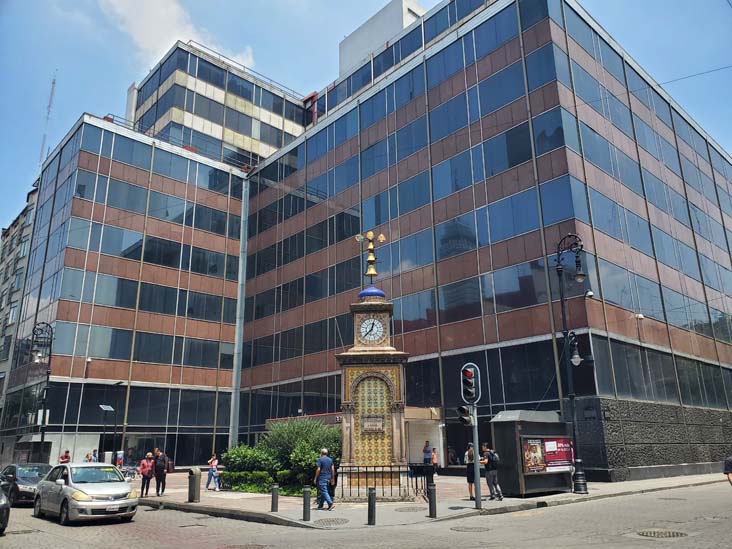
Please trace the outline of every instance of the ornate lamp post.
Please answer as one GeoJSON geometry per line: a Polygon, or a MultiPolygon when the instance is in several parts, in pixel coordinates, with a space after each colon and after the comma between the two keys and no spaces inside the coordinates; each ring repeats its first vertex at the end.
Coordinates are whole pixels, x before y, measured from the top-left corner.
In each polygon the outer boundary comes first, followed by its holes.
{"type": "Polygon", "coordinates": [[[46,409],[47,403],[47,396],[49,387],[51,370],[52,350],[54,335],[54,331],[52,326],[45,322],[40,322],[34,326],[33,331],[34,348],[32,350],[35,364],[40,364],[44,357],[41,349],[46,348],[48,349],[46,368],[46,376],[45,385],[43,389],[41,404],[41,412],[42,414],[40,427],[41,439],[41,449],[43,449],[47,424],[47,413],[46,409]]]}
{"type": "MultiPolygon", "coordinates": [[[[566,301],[564,287],[564,268],[562,262],[564,252],[574,253],[575,259],[575,273],[574,278],[577,283],[584,283],[586,276],[582,269],[581,254],[583,247],[582,239],[576,234],[570,233],[561,239],[557,245],[556,254],[556,269],[559,286],[559,293],[562,321],[563,347],[561,356],[567,381],[568,396],[571,408],[572,428],[572,435],[575,467],[573,479],[573,492],[580,494],[587,494],[587,484],[584,469],[577,442],[577,423],[574,386],[574,374],[572,366],[579,366],[583,360],[578,351],[576,333],[568,331],[566,315],[566,301]]],[[[583,359],[588,363],[594,362],[592,358],[583,359]]]]}

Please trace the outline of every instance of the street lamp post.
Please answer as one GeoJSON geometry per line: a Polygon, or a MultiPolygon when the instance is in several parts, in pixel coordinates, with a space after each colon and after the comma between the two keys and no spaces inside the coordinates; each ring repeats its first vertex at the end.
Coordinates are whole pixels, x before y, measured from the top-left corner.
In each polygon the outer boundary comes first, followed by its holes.
{"type": "Polygon", "coordinates": [[[564,252],[569,252],[575,254],[575,281],[582,284],[586,277],[582,269],[581,254],[583,247],[582,239],[578,235],[571,233],[561,239],[557,245],[556,254],[556,269],[559,286],[559,293],[562,322],[563,345],[562,354],[562,362],[567,380],[568,398],[571,406],[572,436],[574,456],[573,492],[580,494],[587,494],[587,484],[583,465],[577,441],[577,423],[574,386],[574,373],[571,365],[578,366],[582,361],[577,349],[577,339],[575,333],[568,331],[566,313],[566,301],[564,287],[564,269],[562,262],[564,252]],[[570,359],[570,348],[572,355],[570,359]]]}
{"type": "Polygon", "coordinates": [[[115,412],[115,436],[116,434],[116,411],[112,406],[104,404],[100,404],[99,407],[103,412],[103,433],[101,447],[102,445],[102,462],[106,463],[106,438],[107,416],[107,412],[115,412]]]}
{"type": "Polygon", "coordinates": [[[34,363],[40,364],[43,354],[39,347],[48,347],[45,385],[43,389],[41,404],[41,414],[42,414],[40,426],[41,440],[41,451],[43,451],[44,447],[47,424],[47,410],[46,410],[51,371],[52,350],[54,335],[54,329],[49,323],[41,322],[34,326],[33,331],[33,339],[37,348],[32,350],[34,357],[34,363]]]}

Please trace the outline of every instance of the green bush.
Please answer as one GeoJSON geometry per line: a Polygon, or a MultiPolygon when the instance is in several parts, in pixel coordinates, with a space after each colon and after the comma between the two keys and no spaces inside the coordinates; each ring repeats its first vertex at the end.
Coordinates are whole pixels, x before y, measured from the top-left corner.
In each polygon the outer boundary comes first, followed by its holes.
{"type": "Polygon", "coordinates": [[[236,487],[244,485],[256,485],[264,488],[268,491],[273,483],[272,478],[267,471],[259,471],[245,472],[241,471],[237,472],[227,471],[222,471],[220,474],[221,479],[228,485],[236,489],[236,487]]]}
{"type": "Polygon", "coordinates": [[[313,449],[312,444],[305,440],[299,440],[290,455],[290,461],[295,478],[302,484],[309,484],[314,476],[316,468],[315,464],[319,456],[319,452],[313,449]]]}
{"type": "Polygon", "coordinates": [[[267,471],[274,475],[281,468],[277,460],[266,450],[258,446],[253,448],[244,444],[228,450],[222,457],[222,463],[228,471],[240,472],[261,471],[267,471]]]}
{"type": "Polygon", "coordinates": [[[276,472],[276,477],[275,477],[279,485],[283,486],[289,484],[293,479],[293,475],[291,470],[287,469],[276,472]]]}
{"type": "Polygon", "coordinates": [[[329,426],[318,420],[306,418],[272,422],[270,429],[263,436],[258,446],[274,457],[283,468],[289,468],[288,463],[293,452],[298,442],[303,441],[307,442],[311,449],[317,452],[323,447],[328,448],[330,456],[336,463],[340,461],[341,453],[341,427],[329,426]]]}

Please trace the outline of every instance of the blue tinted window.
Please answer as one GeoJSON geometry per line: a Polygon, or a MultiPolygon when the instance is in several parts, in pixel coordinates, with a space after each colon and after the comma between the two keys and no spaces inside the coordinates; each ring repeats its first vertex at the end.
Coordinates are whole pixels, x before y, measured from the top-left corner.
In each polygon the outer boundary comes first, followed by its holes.
{"type": "Polygon", "coordinates": [[[473,182],[471,166],[471,151],[467,150],[460,154],[451,158],[432,168],[432,179],[434,200],[437,200],[464,188],[471,186],[473,182]]]}
{"type": "Polygon", "coordinates": [[[661,286],[656,282],[635,274],[634,277],[637,288],[639,309],[642,314],[651,318],[654,318],[663,322],[665,319],[663,309],[663,304],[661,294],[661,286]]]}
{"type": "Polygon", "coordinates": [[[252,118],[249,116],[228,107],[226,108],[225,127],[233,130],[243,135],[252,136],[252,118]]]}
{"type": "Polygon", "coordinates": [[[332,148],[336,147],[346,141],[357,135],[359,130],[358,119],[358,109],[354,109],[337,120],[334,124],[334,143],[332,148]]]}
{"type": "Polygon", "coordinates": [[[450,26],[448,6],[447,5],[429,18],[424,21],[424,35],[425,43],[428,43],[450,26]]]}
{"type": "Polygon", "coordinates": [[[631,246],[644,253],[652,257],[654,256],[649,222],[631,212],[626,210],[627,229],[628,239],[631,246]]]}
{"type": "Polygon", "coordinates": [[[516,6],[513,4],[487,21],[483,23],[474,30],[474,37],[476,53],[476,59],[480,59],[514,37],[518,35],[518,24],[516,6]]]}
{"type": "Polygon", "coordinates": [[[121,135],[117,134],[115,138],[114,149],[112,159],[129,164],[147,170],[150,168],[152,148],[149,145],[135,141],[121,135]]]}
{"type": "Polygon", "coordinates": [[[627,106],[610,93],[606,91],[607,103],[608,103],[609,115],[611,122],[628,136],[633,138],[633,131],[631,113],[627,106]]]}
{"type": "Polygon", "coordinates": [[[440,106],[430,111],[430,138],[433,143],[461,128],[467,126],[468,120],[466,94],[462,93],[440,106]]]}
{"type": "Polygon", "coordinates": [[[427,146],[427,132],[426,117],[423,116],[404,127],[400,129],[396,132],[396,160],[400,161],[427,146]]]}
{"type": "Polygon", "coordinates": [[[422,292],[405,296],[400,299],[398,308],[395,306],[395,321],[401,323],[403,333],[426,328],[436,325],[436,302],[434,289],[430,289],[422,292]],[[398,309],[399,315],[396,314],[398,309]]]}
{"type": "Polygon", "coordinates": [[[374,80],[393,66],[395,62],[394,57],[395,51],[395,46],[393,45],[374,57],[373,64],[374,80]]]}
{"type": "Polygon", "coordinates": [[[106,224],[103,230],[101,245],[101,253],[129,259],[138,260],[141,258],[142,244],[142,234],[135,231],[114,227],[106,224]]]}
{"type": "Polygon", "coordinates": [[[537,229],[539,225],[539,220],[536,190],[533,188],[499,201],[488,206],[488,216],[490,231],[490,238],[492,243],[507,239],[537,229]]]}
{"type": "Polygon", "coordinates": [[[681,271],[695,280],[701,281],[701,274],[699,268],[698,260],[696,251],[694,249],[679,241],[676,241],[681,271]]]}
{"type": "Polygon", "coordinates": [[[493,283],[495,295],[495,311],[499,313],[535,305],[546,302],[548,297],[548,290],[544,273],[544,260],[536,260],[498,270],[493,273],[493,283]]]}
{"type": "Polygon", "coordinates": [[[565,145],[578,152],[580,151],[579,138],[576,119],[570,114],[562,108],[557,108],[550,111],[546,112],[533,119],[533,124],[536,155],[538,156],[565,145]]]}
{"type": "Polygon", "coordinates": [[[198,68],[197,77],[224,90],[225,87],[226,72],[225,70],[214,65],[203,59],[198,59],[198,68]]]}
{"type": "Polygon", "coordinates": [[[582,138],[583,150],[585,158],[607,173],[613,176],[613,163],[611,149],[609,144],[605,139],[583,123],[580,124],[582,138]]]}
{"type": "Polygon", "coordinates": [[[334,194],[338,194],[347,188],[358,183],[359,173],[358,154],[343,163],[335,167],[334,172],[334,194]]]}
{"type": "Polygon", "coordinates": [[[477,244],[474,213],[470,212],[461,216],[440,224],[435,227],[435,235],[437,254],[437,259],[440,260],[475,249],[477,244]]]}
{"type": "Polygon", "coordinates": [[[107,198],[106,202],[108,206],[144,214],[146,209],[147,201],[147,189],[112,179],[110,179],[108,185],[107,198]]]}
{"type": "Polygon", "coordinates": [[[666,100],[662,98],[658,92],[651,88],[650,89],[650,95],[652,100],[654,111],[659,118],[670,128],[672,127],[672,118],[670,106],[666,100]]]}
{"type": "Polygon", "coordinates": [[[565,12],[567,33],[584,49],[593,57],[595,56],[594,38],[595,34],[588,24],[583,20],[571,9],[566,9],[565,12]]]}
{"type": "Polygon", "coordinates": [[[434,262],[434,252],[432,236],[432,229],[427,229],[401,239],[398,241],[399,247],[399,264],[394,266],[396,272],[405,272],[434,262]],[[400,271],[396,271],[397,267],[400,271]]]}
{"type": "Polygon", "coordinates": [[[490,177],[524,162],[531,158],[531,143],[528,123],[525,123],[484,142],[484,152],[486,172],[486,176],[490,177]]]}
{"type": "Polygon", "coordinates": [[[355,93],[367,85],[371,83],[371,66],[370,62],[369,62],[353,73],[350,78],[351,88],[351,94],[355,93]]]}
{"type": "Polygon", "coordinates": [[[702,276],[703,274],[703,280],[706,285],[715,289],[721,292],[721,286],[717,264],[712,260],[702,254],[699,254],[702,276]]]}
{"type": "Polygon", "coordinates": [[[617,160],[616,167],[617,177],[624,185],[643,197],[643,189],[639,164],[618,149],[615,150],[617,160]]]}
{"type": "Polygon", "coordinates": [[[649,84],[632,68],[626,64],[626,70],[628,89],[631,93],[650,109],[652,109],[652,106],[649,93],[649,84]]]}
{"type": "Polygon", "coordinates": [[[620,83],[625,84],[624,70],[622,57],[604,40],[598,37],[600,47],[601,61],[605,69],[613,75],[620,83]]]}
{"type": "Polygon", "coordinates": [[[324,155],[328,150],[328,128],[325,128],[307,140],[307,159],[308,163],[311,163],[324,155]]]}
{"type": "Polygon", "coordinates": [[[153,167],[153,172],[181,181],[187,181],[188,169],[188,160],[175,154],[157,148],[155,152],[153,167]]]}
{"type": "Polygon", "coordinates": [[[259,87],[258,91],[261,96],[260,99],[260,106],[265,109],[282,116],[284,107],[284,102],[283,98],[259,87]]]}
{"type": "Polygon", "coordinates": [[[636,306],[629,273],[627,270],[603,259],[598,258],[599,271],[602,288],[603,298],[608,302],[623,308],[630,310],[635,310],[636,306]]]}
{"type": "Polygon", "coordinates": [[[659,136],[659,142],[664,163],[668,168],[681,177],[681,168],[679,162],[679,156],[676,148],[663,138],[659,136]]]}
{"type": "Polygon", "coordinates": [[[482,306],[481,308],[482,296],[480,286],[480,279],[477,277],[455,282],[438,288],[438,298],[440,314],[440,323],[450,323],[477,317],[482,316],[482,306]]]}
{"type": "Polygon", "coordinates": [[[667,213],[671,212],[669,200],[666,191],[666,185],[662,181],[645,169],[642,170],[647,197],[650,202],[658,208],[667,213]]]}
{"type": "Polygon", "coordinates": [[[364,230],[370,229],[384,223],[389,220],[389,193],[386,191],[371,197],[363,201],[362,212],[362,226],[364,230]]]}
{"type": "Polygon", "coordinates": [[[581,181],[571,176],[567,175],[560,178],[544,183],[540,187],[542,206],[542,216],[545,225],[550,225],[574,217],[589,224],[589,215],[585,185],[581,181]]]}
{"type": "Polygon", "coordinates": [[[80,148],[98,155],[99,153],[102,135],[102,130],[98,127],[87,124],[83,125],[83,134],[80,148]]]}
{"type": "Polygon", "coordinates": [[[419,25],[399,40],[398,45],[399,50],[398,55],[395,51],[395,58],[397,62],[405,59],[410,55],[419,49],[422,45],[422,31],[419,25]]]}
{"type": "Polygon", "coordinates": [[[519,0],[519,9],[521,17],[521,21],[522,29],[525,30],[547,17],[551,17],[559,26],[563,26],[562,15],[561,0],[519,0]]]}
{"type": "Polygon", "coordinates": [[[676,251],[675,241],[671,236],[652,225],[651,228],[657,259],[661,262],[673,268],[677,269],[679,268],[678,257],[676,251]]]}
{"type": "Polygon", "coordinates": [[[660,153],[659,149],[658,136],[655,131],[642,120],[638,116],[634,115],[633,117],[635,125],[636,133],[638,144],[653,156],[658,159],[660,159],[660,153]]]}
{"type": "Polygon", "coordinates": [[[596,228],[617,239],[622,241],[626,241],[626,233],[624,210],[622,207],[609,198],[590,187],[590,201],[592,208],[593,223],[596,228]]]}
{"type": "Polygon", "coordinates": [[[382,90],[382,91],[360,104],[360,128],[363,130],[382,119],[386,116],[386,92],[382,90]]]}
{"type": "Polygon", "coordinates": [[[378,172],[387,167],[387,142],[385,139],[364,150],[361,154],[361,176],[362,180],[378,172]]]}
{"type": "Polygon", "coordinates": [[[550,43],[526,56],[526,66],[529,91],[532,91],[556,79],[570,89],[572,88],[568,55],[554,44],[550,43]]]}
{"type": "Polygon", "coordinates": [[[452,44],[437,54],[427,60],[426,64],[427,68],[427,80],[429,89],[433,88],[463,68],[463,55],[462,44],[459,40],[452,44]]]}
{"type": "Polygon", "coordinates": [[[517,62],[497,73],[479,83],[480,100],[481,114],[484,116],[506,105],[523,96],[525,92],[523,71],[521,62],[517,62]]]}
{"type": "Polygon", "coordinates": [[[571,64],[574,77],[575,89],[578,96],[589,106],[599,113],[604,115],[603,102],[602,100],[604,89],[593,76],[592,76],[573,60],[571,64]]]}
{"type": "Polygon", "coordinates": [[[395,108],[398,108],[424,93],[425,89],[424,74],[424,65],[420,65],[396,81],[394,86],[395,100],[395,108]]]}
{"type": "Polygon", "coordinates": [[[430,202],[429,177],[429,172],[425,171],[398,185],[398,198],[399,214],[403,215],[430,202]]]}

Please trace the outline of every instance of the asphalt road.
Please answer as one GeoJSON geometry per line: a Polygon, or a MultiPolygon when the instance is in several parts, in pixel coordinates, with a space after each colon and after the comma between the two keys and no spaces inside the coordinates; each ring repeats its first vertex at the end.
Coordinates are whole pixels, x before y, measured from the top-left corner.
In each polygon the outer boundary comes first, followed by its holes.
{"type": "Polygon", "coordinates": [[[107,547],[123,548],[178,547],[216,548],[305,547],[413,548],[438,547],[521,547],[560,548],[601,546],[606,547],[677,547],[712,548],[732,546],[732,486],[721,484],[671,490],[493,516],[471,517],[465,519],[397,527],[364,527],[327,531],[302,529],[250,523],[166,510],[159,511],[141,508],[133,522],[128,524],[114,522],[64,527],[51,520],[32,518],[30,508],[13,508],[8,532],[0,540],[1,548],[48,548],[107,547]],[[658,540],[639,536],[637,532],[654,529],[681,532],[685,537],[658,540]]]}

